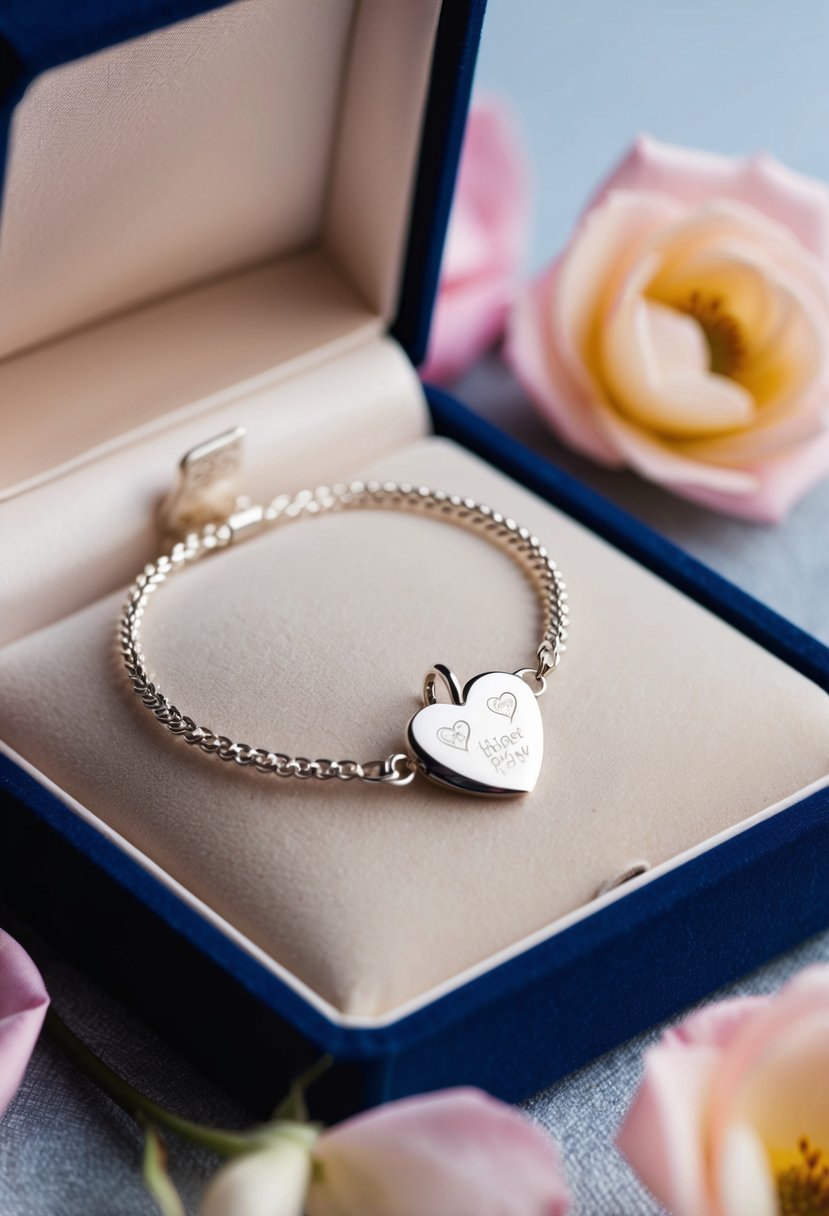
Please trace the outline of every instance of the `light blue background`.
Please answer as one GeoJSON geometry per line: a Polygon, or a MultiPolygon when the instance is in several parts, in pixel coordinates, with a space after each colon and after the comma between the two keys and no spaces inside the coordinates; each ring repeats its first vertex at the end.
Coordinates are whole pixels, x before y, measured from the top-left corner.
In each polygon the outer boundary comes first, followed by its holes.
{"type": "Polygon", "coordinates": [[[510,97],[524,127],[537,179],[538,202],[531,261],[539,265],[563,242],[591,188],[641,131],[669,141],[731,154],[768,149],[792,167],[829,180],[829,4],[821,0],[585,0],[489,0],[478,70],[478,88],[510,97]]]}

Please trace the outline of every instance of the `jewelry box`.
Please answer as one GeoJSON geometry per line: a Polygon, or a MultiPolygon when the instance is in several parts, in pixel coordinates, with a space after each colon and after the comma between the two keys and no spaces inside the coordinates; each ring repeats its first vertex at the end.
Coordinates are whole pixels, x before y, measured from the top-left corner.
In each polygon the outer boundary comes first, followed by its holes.
{"type": "MultiPolygon", "coordinates": [[[[414,370],[424,351],[482,15],[479,0],[85,1],[68,7],[43,0],[4,7],[0,46],[7,151],[0,248],[0,408],[3,417],[0,588],[1,896],[252,1108],[269,1110],[290,1076],[326,1051],[338,1062],[314,1090],[320,1115],[333,1115],[415,1091],[469,1082],[516,1101],[828,924],[829,654],[825,648],[444,394],[421,386],[414,370]],[[573,606],[572,639],[544,700],[544,776],[525,800],[468,800],[420,781],[405,787],[283,781],[223,766],[170,737],[137,705],[118,661],[114,632],[127,581],[160,551],[156,515],[182,453],[237,425],[249,432],[240,488],[257,501],[354,476],[425,484],[486,502],[535,531],[565,572],[573,606]]],[[[310,754],[386,754],[405,731],[427,668],[446,662],[461,676],[520,667],[537,629],[533,595],[503,557],[462,532],[410,517],[358,512],[254,538],[176,581],[147,625],[148,649],[178,702],[246,737],[310,754]]]]}

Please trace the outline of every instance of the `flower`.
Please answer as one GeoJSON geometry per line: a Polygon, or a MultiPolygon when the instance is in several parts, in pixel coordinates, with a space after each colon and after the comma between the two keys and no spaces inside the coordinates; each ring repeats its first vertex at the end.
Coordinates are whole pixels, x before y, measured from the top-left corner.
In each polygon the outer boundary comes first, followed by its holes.
{"type": "Polygon", "coordinates": [[[556,1147],[544,1132],[509,1107],[474,1089],[454,1089],[385,1104],[321,1133],[295,1124],[281,1125],[308,1133],[304,1142],[293,1137],[287,1145],[277,1123],[273,1125],[272,1143],[231,1161],[217,1172],[205,1192],[199,1216],[299,1216],[304,1210],[308,1216],[564,1216],[569,1202],[556,1147]]]}
{"type": "Polygon", "coordinates": [[[745,997],[725,1001],[697,1011],[646,1053],[643,1080],[618,1136],[619,1147],[656,1198],[675,1216],[818,1216],[829,1211],[829,965],[807,968],[772,997],[745,997]]]}
{"type": "Polygon", "coordinates": [[[509,1107],[476,1090],[459,1088],[390,1103],[340,1124],[321,1136],[314,1151],[316,1168],[308,1199],[308,1216],[454,1216],[563,1216],[569,1203],[555,1145],[543,1131],[509,1107]]]}
{"type": "Polygon", "coordinates": [[[40,1031],[49,999],[42,979],[30,957],[12,937],[0,929],[0,1116],[4,1112],[19,1086],[40,1031]]]}
{"type": "Polygon", "coordinates": [[[529,213],[529,178],[524,151],[508,111],[493,100],[474,104],[469,116],[450,221],[435,312],[425,364],[421,370],[425,379],[443,383],[460,375],[502,333],[508,310],[515,294],[529,213]]]}
{"type": "Polygon", "coordinates": [[[292,1123],[275,1132],[270,1145],[234,1158],[215,1173],[202,1196],[199,1216],[302,1216],[312,1168],[310,1149],[318,1130],[292,1123]]]}
{"type": "Polygon", "coordinates": [[[737,160],[640,139],[594,196],[563,253],[517,302],[509,323],[507,358],[538,408],[565,443],[606,466],[628,465],[644,476],[696,502],[749,519],[775,521],[829,469],[827,334],[829,330],[829,189],[786,168],[767,154],[737,160]]]}

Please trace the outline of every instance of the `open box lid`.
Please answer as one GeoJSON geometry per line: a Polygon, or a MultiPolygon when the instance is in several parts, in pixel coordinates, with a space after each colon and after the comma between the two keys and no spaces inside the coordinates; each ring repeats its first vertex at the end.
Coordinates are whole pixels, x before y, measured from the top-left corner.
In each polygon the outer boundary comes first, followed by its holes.
{"type": "Polygon", "coordinates": [[[227,5],[201,0],[63,4],[42,0],[6,5],[0,15],[1,150],[7,151],[0,249],[0,365],[27,351],[151,301],[319,245],[371,310],[391,326],[413,362],[423,356],[483,11],[482,0],[443,4],[435,0],[247,0],[227,5]]]}
{"type": "Polygon", "coordinates": [[[482,19],[482,0],[242,0],[221,6],[201,0],[63,4],[38,1],[4,6],[0,16],[0,151],[6,150],[0,233],[0,521],[8,575],[0,592],[0,644],[120,586],[157,545],[153,510],[169,489],[174,461],[191,447],[243,421],[250,433],[245,492],[260,496],[337,478],[428,426],[423,393],[412,370],[425,346],[482,19]]]}

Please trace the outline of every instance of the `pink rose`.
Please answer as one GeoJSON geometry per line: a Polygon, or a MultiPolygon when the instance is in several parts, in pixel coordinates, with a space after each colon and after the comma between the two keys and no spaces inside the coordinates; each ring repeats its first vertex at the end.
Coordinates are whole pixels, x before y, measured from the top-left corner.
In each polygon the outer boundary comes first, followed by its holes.
{"type": "Polygon", "coordinates": [[[308,1125],[275,1125],[271,1143],[222,1167],[210,1182],[200,1207],[201,1216],[318,1216],[563,1216],[570,1204],[555,1145],[544,1132],[510,1108],[473,1089],[455,1089],[388,1103],[316,1135],[308,1125]]]}
{"type": "Polygon", "coordinates": [[[675,1216],[786,1216],[829,1212],[829,965],[806,969],[773,996],[737,998],[709,1006],[691,1016],[646,1053],[643,1080],[619,1134],[617,1144],[656,1198],[675,1216]]]}
{"type": "Polygon", "coordinates": [[[4,931],[0,929],[0,1117],[17,1091],[41,1028],[48,1003],[48,997],[42,979],[33,962],[19,944],[4,931]]]}
{"type": "Polygon", "coordinates": [[[626,466],[694,501],[749,519],[775,521],[829,469],[827,338],[829,331],[829,189],[763,155],[741,160],[688,150],[641,138],[595,195],[563,253],[517,303],[510,321],[507,353],[510,363],[546,420],[574,449],[608,466],[626,466]]]}
{"type": "Polygon", "coordinates": [[[444,254],[438,295],[426,360],[421,370],[424,378],[440,384],[458,376],[500,336],[516,289],[517,271],[522,255],[529,210],[529,180],[523,148],[508,113],[494,101],[477,103],[470,112],[444,254]]]}

